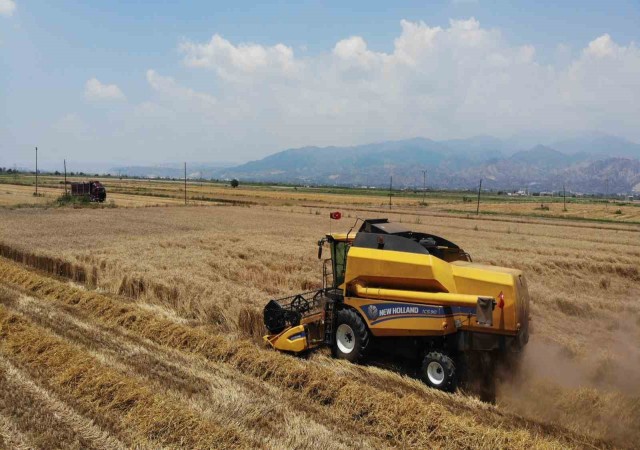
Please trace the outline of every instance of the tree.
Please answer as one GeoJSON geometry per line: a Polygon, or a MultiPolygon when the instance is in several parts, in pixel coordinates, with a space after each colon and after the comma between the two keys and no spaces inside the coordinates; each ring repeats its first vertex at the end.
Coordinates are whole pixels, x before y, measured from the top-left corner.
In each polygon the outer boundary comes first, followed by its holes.
{"type": "Polygon", "coordinates": [[[239,186],[239,181],[236,179],[232,179],[230,183],[231,187],[236,188],[239,186]]]}

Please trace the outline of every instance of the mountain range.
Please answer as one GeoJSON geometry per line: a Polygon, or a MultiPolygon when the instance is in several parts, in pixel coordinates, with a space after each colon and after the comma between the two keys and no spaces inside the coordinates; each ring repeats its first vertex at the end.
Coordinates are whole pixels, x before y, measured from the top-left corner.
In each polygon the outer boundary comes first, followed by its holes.
{"type": "MultiPolygon", "coordinates": [[[[531,136],[517,136],[508,140],[487,136],[438,141],[424,138],[382,142],[348,147],[305,147],[284,150],[261,159],[232,167],[201,167],[197,175],[210,178],[268,182],[281,182],[310,185],[327,185],[380,187],[389,185],[391,176],[395,188],[422,188],[425,169],[428,188],[464,189],[473,188],[483,178],[483,188],[500,190],[527,189],[534,191],[549,191],[562,189],[564,183],[569,191],[589,193],[623,193],[640,192],[640,145],[619,137],[598,133],[589,133],[551,141],[542,138],[528,148],[532,141],[531,136]]],[[[147,176],[154,174],[153,168],[137,167],[135,175],[147,176]]],[[[125,168],[120,168],[120,172],[134,175],[125,168]]]]}

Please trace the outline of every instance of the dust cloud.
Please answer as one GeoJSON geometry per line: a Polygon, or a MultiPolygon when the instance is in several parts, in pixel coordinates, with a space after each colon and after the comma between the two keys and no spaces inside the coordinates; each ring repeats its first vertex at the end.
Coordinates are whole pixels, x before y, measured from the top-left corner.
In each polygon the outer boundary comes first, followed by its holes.
{"type": "Polygon", "coordinates": [[[497,376],[500,380],[498,387],[497,403],[502,407],[525,417],[564,426],[571,430],[582,432],[586,430],[593,436],[623,447],[634,447],[640,438],[640,327],[629,319],[621,319],[615,330],[595,330],[587,346],[588,350],[585,355],[576,356],[567,351],[565,347],[537,335],[533,336],[522,355],[517,373],[513,372],[498,371],[497,376]]]}

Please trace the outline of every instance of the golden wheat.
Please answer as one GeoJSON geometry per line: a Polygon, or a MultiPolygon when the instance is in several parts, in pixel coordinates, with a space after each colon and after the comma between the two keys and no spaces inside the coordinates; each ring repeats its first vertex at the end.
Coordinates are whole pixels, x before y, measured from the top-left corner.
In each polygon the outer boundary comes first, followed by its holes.
{"type": "MultiPolygon", "coordinates": [[[[322,359],[306,361],[258,348],[254,344],[168,321],[114,298],[80,290],[60,282],[43,278],[9,263],[0,263],[2,278],[12,285],[20,287],[37,296],[45,295],[48,300],[64,304],[69,310],[93,319],[97,324],[116,325],[159,344],[184,351],[224,365],[283,389],[297,392],[305,401],[330,410],[336,422],[347,425],[350,430],[363,434],[368,434],[394,445],[425,446],[437,441],[442,446],[456,448],[475,442],[484,447],[506,446],[516,447],[533,445],[543,447],[579,445],[588,441],[558,429],[529,422],[523,427],[520,420],[514,417],[514,421],[502,420],[503,415],[491,407],[476,402],[476,408],[468,408],[469,399],[459,398],[428,389],[422,385],[399,376],[379,375],[376,370],[368,370],[347,364],[322,359]],[[385,388],[390,381],[394,385],[390,392],[385,388]]],[[[15,336],[18,331],[12,330],[7,336],[15,336]]]]}
{"type": "MultiPolygon", "coordinates": [[[[336,436],[335,446],[543,446],[606,446],[603,440],[630,447],[640,436],[639,383],[640,305],[637,301],[640,260],[640,230],[637,226],[492,217],[477,219],[408,209],[385,212],[392,220],[406,222],[413,228],[441,235],[461,245],[479,262],[522,268],[528,277],[532,300],[534,336],[525,357],[526,377],[502,380],[496,409],[461,395],[440,395],[411,380],[381,369],[347,365],[316,355],[307,362],[260,349],[261,309],[266,299],[320,286],[320,264],[315,257],[315,241],[328,231],[327,202],[315,208],[272,204],[268,206],[163,208],[91,210],[0,210],[0,250],[5,257],[79,284],[55,281],[8,263],[0,263],[0,280],[35,298],[30,302],[22,298],[12,308],[109,367],[185,401],[195,414],[216,415],[206,404],[216,404],[228,416],[236,409],[256,423],[252,430],[249,420],[229,422],[244,438],[263,440],[273,447],[306,446],[305,442],[330,442],[331,432],[336,436]],[[252,385],[264,381],[265,390],[260,401],[266,409],[239,408],[240,400],[224,400],[207,392],[202,380],[223,384],[238,399],[250,398],[238,384],[206,377],[207,370],[226,372],[252,385]],[[294,430],[278,437],[278,425],[286,416],[301,430],[309,423],[311,441],[299,440],[294,430]],[[576,433],[518,418],[507,411],[540,421],[561,424],[576,433]],[[413,425],[406,420],[425,415],[413,425]],[[53,311],[37,305],[50,302],[53,311]],[[606,418],[613,415],[620,418],[615,424],[606,418]],[[266,411],[273,411],[273,419],[265,419],[266,411]],[[99,225],[84,228],[76,224],[99,225]]],[[[340,230],[350,227],[356,215],[383,214],[375,204],[348,205],[340,230]]]]}

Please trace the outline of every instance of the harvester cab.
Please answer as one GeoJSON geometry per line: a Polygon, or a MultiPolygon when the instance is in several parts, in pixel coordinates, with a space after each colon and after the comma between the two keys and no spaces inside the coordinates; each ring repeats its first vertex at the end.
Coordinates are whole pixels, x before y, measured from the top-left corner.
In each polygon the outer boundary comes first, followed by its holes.
{"type": "Polygon", "coordinates": [[[476,360],[484,373],[482,378],[491,383],[493,362],[520,351],[528,340],[529,301],[525,277],[519,270],[473,263],[469,255],[454,243],[435,235],[408,230],[400,224],[391,223],[386,219],[369,219],[363,221],[357,232],[330,233],[318,241],[318,257],[322,259],[323,249],[328,243],[329,257],[323,261],[323,289],[269,301],[264,310],[264,320],[268,333],[264,340],[275,349],[296,353],[304,352],[319,346],[330,346],[333,356],[355,362],[385,348],[419,362],[419,373],[427,385],[452,392],[461,381],[469,379],[469,371],[462,368],[473,367],[476,360]]]}

